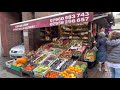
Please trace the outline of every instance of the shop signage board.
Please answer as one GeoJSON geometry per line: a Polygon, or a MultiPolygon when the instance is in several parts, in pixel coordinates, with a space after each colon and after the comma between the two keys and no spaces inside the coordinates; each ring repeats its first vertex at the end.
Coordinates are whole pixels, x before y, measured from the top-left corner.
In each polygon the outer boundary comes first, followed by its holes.
{"type": "Polygon", "coordinates": [[[22,24],[11,25],[11,26],[14,32],[15,31],[29,29],[40,28],[45,27],[49,27],[61,25],[68,24],[75,24],[83,22],[88,22],[92,21],[93,17],[93,12],[73,12],[73,13],[62,15],[48,18],[37,20],[28,22],[20,23],[22,24]]]}

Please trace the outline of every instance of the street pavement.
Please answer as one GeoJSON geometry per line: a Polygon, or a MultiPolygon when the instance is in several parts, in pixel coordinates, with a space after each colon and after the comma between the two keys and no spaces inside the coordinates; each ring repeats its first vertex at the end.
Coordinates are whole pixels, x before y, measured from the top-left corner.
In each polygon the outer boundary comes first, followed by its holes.
{"type": "Polygon", "coordinates": [[[20,78],[20,77],[11,73],[6,71],[5,66],[5,62],[11,60],[9,58],[5,57],[0,57],[0,78],[20,78]]]}
{"type": "Polygon", "coordinates": [[[102,71],[100,71],[98,70],[98,66],[97,64],[94,68],[90,69],[88,69],[87,73],[88,71],[88,78],[111,78],[111,75],[109,70],[105,72],[102,68],[102,71]]]}

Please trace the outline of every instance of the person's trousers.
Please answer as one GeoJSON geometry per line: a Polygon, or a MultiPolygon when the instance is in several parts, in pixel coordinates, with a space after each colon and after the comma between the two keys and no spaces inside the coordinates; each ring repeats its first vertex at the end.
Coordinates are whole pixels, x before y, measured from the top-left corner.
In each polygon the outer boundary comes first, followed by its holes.
{"type": "Polygon", "coordinates": [[[120,68],[114,68],[110,67],[111,77],[112,78],[120,78],[120,68]]]}

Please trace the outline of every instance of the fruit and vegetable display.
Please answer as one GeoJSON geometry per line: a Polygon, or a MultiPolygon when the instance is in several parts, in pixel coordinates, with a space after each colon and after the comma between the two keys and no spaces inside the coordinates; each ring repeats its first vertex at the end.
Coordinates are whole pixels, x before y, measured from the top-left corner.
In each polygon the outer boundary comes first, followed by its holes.
{"type": "Polygon", "coordinates": [[[86,64],[81,64],[83,65],[75,65],[76,68],[81,68],[84,72],[86,70],[87,66],[86,64]]]}
{"type": "Polygon", "coordinates": [[[40,65],[33,70],[39,73],[42,73],[46,71],[49,67],[42,65],[40,65]]]}
{"type": "Polygon", "coordinates": [[[55,55],[59,55],[62,51],[62,49],[56,48],[52,48],[51,47],[50,52],[55,55]]]}
{"type": "Polygon", "coordinates": [[[75,74],[80,73],[84,71],[80,68],[74,66],[70,66],[65,70],[68,72],[77,73],[75,74]]]}
{"type": "Polygon", "coordinates": [[[74,60],[70,59],[72,60],[67,60],[59,69],[60,72],[63,71],[71,65],[73,64],[74,60]]]}
{"type": "Polygon", "coordinates": [[[42,37],[46,34],[44,32],[40,32],[40,36],[42,37]]]}
{"type": "Polygon", "coordinates": [[[76,51],[83,53],[86,49],[87,47],[86,46],[82,46],[82,48],[80,48],[76,51]]]}
{"type": "Polygon", "coordinates": [[[63,51],[59,56],[59,58],[66,59],[70,59],[72,56],[72,52],[70,51],[63,51]]]}
{"type": "Polygon", "coordinates": [[[27,61],[27,58],[25,57],[20,57],[22,58],[17,58],[17,60],[15,61],[13,65],[19,67],[23,66],[27,61]]]}
{"type": "Polygon", "coordinates": [[[60,72],[59,76],[65,78],[75,78],[77,77],[73,74],[69,73],[65,70],[66,71],[60,72]]]}
{"type": "Polygon", "coordinates": [[[60,73],[53,71],[48,72],[45,76],[47,78],[58,78],[59,74],[60,73]]]}
{"type": "Polygon", "coordinates": [[[62,71],[63,68],[64,70],[64,67],[62,67],[66,61],[67,60],[60,60],[62,61],[59,65],[54,68],[53,69],[53,70],[58,71],[62,71]]]}
{"type": "Polygon", "coordinates": [[[65,27],[64,30],[62,26],[61,29],[62,35],[60,35],[66,37],[70,36],[69,39],[78,39],[80,40],[78,41],[83,40],[83,44],[87,46],[90,45],[89,42],[89,36],[92,37],[89,35],[88,28],[88,24],[86,23],[79,25],[73,25],[69,26],[65,25],[66,29],[65,27]],[[67,28],[70,28],[68,32],[67,28]]]}
{"type": "Polygon", "coordinates": [[[47,44],[46,44],[42,47],[45,49],[49,49],[54,46],[50,43],[47,44]]]}
{"type": "Polygon", "coordinates": [[[80,40],[71,40],[70,43],[71,47],[73,45],[82,43],[82,41],[80,40]]]}
{"type": "Polygon", "coordinates": [[[41,53],[42,52],[38,49],[37,51],[32,51],[25,55],[26,56],[28,61],[32,61],[31,62],[39,57],[40,57],[41,53]]]}
{"type": "Polygon", "coordinates": [[[73,56],[81,56],[81,52],[75,51],[74,53],[73,51],[73,56]]]}
{"type": "Polygon", "coordinates": [[[81,42],[80,43],[72,45],[72,46],[68,49],[72,51],[73,50],[74,51],[80,49],[82,49],[83,46],[81,42]]]}
{"type": "Polygon", "coordinates": [[[42,65],[40,65],[33,70],[33,71],[36,76],[43,76],[49,71],[49,67],[42,65]]]}
{"type": "Polygon", "coordinates": [[[63,45],[69,44],[69,40],[63,40],[63,45]]]}
{"type": "Polygon", "coordinates": [[[40,63],[47,66],[51,66],[52,63],[56,60],[56,56],[52,55],[51,55],[43,61],[40,63]]]}
{"type": "Polygon", "coordinates": [[[38,64],[47,57],[47,54],[44,54],[42,55],[34,61],[33,62],[33,63],[38,64]]]}
{"type": "Polygon", "coordinates": [[[80,33],[85,32],[85,34],[88,34],[86,32],[88,32],[88,24],[87,26],[85,22],[84,24],[80,25],[70,25],[72,26],[65,25],[64,27],[60,27],[61,29],[62,35],[60,36],[65,36],[66,37],[71,35],[70,39],[81,39],[79,38],[80,34],[80,33]],[[78,35],[78,33],[79,33],[79,34],[78,35]]]}
{"type": "Polygon", "coordinates": [[[26,54],[24,55],[28,58],[31,58],[35,53],[35,51],[32,51],[26,54]]]}
{"type": "Polygon", "coordinates": [[[30,64],[29,64],[23,68],[22,69],[26,71],[30,71],[34,69],[36,67],[30,64]]]}
{"type": "Polygon", "coordinates": [[[56,59],[58,60],[55,60],[51,66],[50,65],[51,69],[58,71],[60,71],[60,67],[67,61],[60,59],[56,59]]]}

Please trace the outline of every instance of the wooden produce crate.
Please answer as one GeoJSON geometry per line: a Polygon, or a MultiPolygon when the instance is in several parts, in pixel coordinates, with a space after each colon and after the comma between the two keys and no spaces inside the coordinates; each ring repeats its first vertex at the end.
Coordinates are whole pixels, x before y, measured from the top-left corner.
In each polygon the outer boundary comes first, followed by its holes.
{"type": "MultiPolygon", "coordinates": [[[[59,71],[51,70],[45,74],[45,78],[47,78],[47,75],[52,72],[58,73],[58,76],[55,78],[58,78],[60,72],[59,71]]],[[[51,78],[52,78],[52,77],[51,76],[51,78]]],[[[54,77],[53,76],[53,78],[54,78],[54,77]]]]}
{"type": "Polygon", "coordinates": [[[22,72],[19,72],[10,68],[6,67],[6,70],[11,73],[21,77],[23,77],[23,76],[22,72]]]}
{"type": "Polygon", "coordinates": [[[85,62],[80,61],[76,61],[76,63],[72,66],[84,64],[88,66],[89,65],[85,62]]]}
{"type": "Polygon", "coordinates": [[[10,68],[16,71],[21,72],[21,67],[16,66],[12,65],[11,66],[10,68]]]}
{"type": "Polygon", "coordinates": [[[10,68],[11,67],[11,63],[12,64],[16,61],[13,59],[14,60],[10,60],[6,62],[5,61],[6,67],[10,68]]]}
{"type": "MultiPolygon", "coordinates": [[[[48,69],[43,72],[37,72],[36,69],[42,66],[40,65],[38,66],[34,69],[33,70],[34,76],[40,77],[43,78],[46,74],[46,73],[50,71],[50,70],[49,66],[48,69]]],[[[46,67],[47,67],[47,66],[46,65],[46,67]]]]}
{"type": "Polygon", "coordinates": [[[21,66],[22,72],[23,73],[24,73],[28,75],[29,75],[34,71],[32,71],[34,68],[31,70],[26,70],[22,69],[24,68],[29,64],[33,65],[35,68],[38,66],[32,63],[27,63],[27,64],[22,67],[21,66]]]}
{"type": "Polygon", "coordinates": [[[89,65],[85,62],[80,61],[76,61],[76,63],[72,66],[79,65],[85,64],[87,66],[85,70],[85,71],[82,72],[77,74],[73,73],[74,74],[78,77],[76,78],[84,78],[85,74],[86,74],[86,70],[88,66],[89,65]]]}

